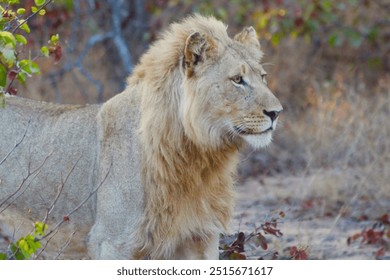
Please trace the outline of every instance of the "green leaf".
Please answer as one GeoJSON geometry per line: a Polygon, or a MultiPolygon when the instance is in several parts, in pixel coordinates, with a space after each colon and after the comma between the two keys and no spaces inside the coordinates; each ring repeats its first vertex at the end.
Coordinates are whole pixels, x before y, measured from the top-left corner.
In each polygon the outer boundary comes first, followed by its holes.
{"type": "Polygon", "coordinates": [[[22,237],[20,240],[18,240],[16,245],[20,248],[22,252],[28,252],[30,248],[29,249],[29,245],[28,243],[25,239],[25,238],[22,237]]]}
{"type": "Polygon", "coordinates": [[[330,35],[328,39],[328,44],[333,47],[338,46],[340,46],[341,45],[343,41],[341,36],[339,36],[341,35],[337,33],[334,33],[330,34],[330,35]]]}
{"type": "Polygon", "coordinates": [[[64,4],[67,11],[69,12],[73,10],[73,0],[64,0],[64,4]]]}
{"type": "Polygon", "coordinates": [[[0,64],[0,87],[5,87],[7,79],[7,71],[4,65],[0,64]]]}
{"type": "Polygon", "coordinates": [[[44,5],[46,1],[47,0],[34,0],[35,5],[39,7],[40,6],[44,5]]]}
{"type": "Polygon", "coordinates": [[[375,40],[379,37],[379,31],[378,29],[374,27],[375,28],[373,28],[368,32],[367,36],[368,40],[372,43],[376,41],[375,40]]]}
{"type": "Polygon", "coordinates": [[[0,52],[0,57],[2,62],[6,64],[7,64],[8,68],[12,67],[14,64],[16,58],[15,53],[15,51],[12,45],[10,43],[3,47],[2,52],[0,52]]]}
{"type": "Polygon", "coordinates": [[[19,0],[8,0],[8,4],[12,5],[17,4],[19,4],[19,0]]]}
{"type": "Polygon", "coordinates": [[[59,39],[59,34],[54,34],[56,35],[52,35],[50,39],[50,42],[53,43],[57,43],[59,39]]]}
{"type": "Polygon", "coordinates": [[[26,45],[27,44],[27,40],[24,36],[19,34],[15,34],[15,38],[17,42],[23,45],[26,45]]]}
{"type": "Polygon", "coordinates": [[[43,48],[42,46],[40,50],[41,52],[45,57],[49,57],[49,50],[47,46],[43,46],[43,48]]]}
{"type": "Polygon", "coordinates": [[[23,8],[19,8],[18,10],[17,8],[17,14],[19,15],[23,15],[26,11],[27,10],[23,8]]]}
{"type": "Polygon", "coordinates": [[[44,235],[44,231],[48,229],[48,227],[45,223],[41,222],[36,222],[35,225],[35,233],[36,235],[40,235],[42,236],[44,235]]]}
{"type": "Polygon", "coordinates": [[[333,4],[332,1],[328,0],[322,0],[321,2],[320,0],[320,5],[323,10],[327,12],[330,12],[332,8],[333,4]]]}
{"type": "Polygon", "coordinates": [[[32,6],[31,9],[32,13],[36,13],[38,10],[39,9],[35,6],[32,6]]]}
{"type": "Polygon", "coordinates": [[[2,43],[2,45],[6,45],[10,43],[11,43],[14,48],[15,48],[16,44],[16,40],[14,36],[11,32],[5,31],[0,31],[0,43],[2,43]]]}
{"type": "Polygon", "coordinates": [[[25,73],[21,72],[18,72],[17,77],[17,78],[20,83],[24,85],[26,81],[26,77],[25,73]]]}
{"type": "Polygon", "coordinates": [[[41,16],[44,16],[46,14],[46,10],[45,9],[41,9],[39,12],[40,17],[41,16]]]}
{"type": "Polygon", "coordinates": [[[15,259],[19,260],[23,260],[26,259],[23,253],[22,253],[20,248],[14,243],[10,243],[9,248],[15,259]]]}
{"type": "Polygon", "coordinates": [[[27,59],[19,61],[18,66],[21,70],[22,71],[27,74],[31,75],[32,74],[40,74],[40,70],[38,65],[36,62],[29,60],[25,60],[27,59]]]}
{"type": "Polygon", "coordinates": [[[271,42],[274,47],[277,47],[279,45],[282,38],[282,35],[280,33],[277,33],[273,34],[271,38],[271,42]]]}
{"type": "Polygon", "coordinates": [[[20,24],[22,22],[24,22],[19,28],[26,32],[26,33],[30,33],[30,29],[26,21],[25,23],[24,20],[20,20],[19,23],[20,24]]]}
{"type": "MultiPolygon", "coordinates": [[[[7,255],[4,253],[0,253],[0,260],[7,260],[7,255]]],[[[1,102],[2,97],[0,95],[0,104],[1,102]]]]}

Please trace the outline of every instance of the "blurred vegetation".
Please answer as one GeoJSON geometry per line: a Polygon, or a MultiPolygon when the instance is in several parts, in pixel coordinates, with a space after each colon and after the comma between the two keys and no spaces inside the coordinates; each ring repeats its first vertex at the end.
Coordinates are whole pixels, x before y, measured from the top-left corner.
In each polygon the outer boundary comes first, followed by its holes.
{"type": "Polygon", "coordinates": [[[149,8],[152,13],[159,15],[168,7],[180,7],[185,12],[196,12],[213,15],[230,24],[241,25],[249,24],[253,26],[275,47],[280,45],[280,41],[288,37],[292,38],[303,37],[308,43],[312,42],[316,43],[325,41],[331,46],[341,46],[345,44],[358,49],[364,44],[378,45],[384,43],[385,35],[389,36],[388,31],[383,27],[389,27],[389,15],[385,13],[389,11],[390,5],[384,1],[346,0],[342,1],[320,0],[303,0],[291,1],[285,0],[271,1],[267,0],[257,1],[244,0],[222,1],[199,1],[177,0],[168,0],[166,1],[157,1],[155,6],[150,4],[149,8]],[[375,12],[382,12],[383,17],[375,12]]]}
{"type": "Polygon", "coordinates": [[[288,0],[271,1],[267,0],[257,1],[243,0],[223,1],[225,0],[211,1],[166,0],[147,5],[149,11],[155,15],[159,16],[170,13],[175,14],[174,18],[179,18],[183,14],[194,12],[213,15],[231,25],[236,26],[250,25],[254,26],[262,38],[270,42],[274,48],[280,46],[281,40],[303,38],[306,43],[311,44],[315,47],[326,45],[344,50],[348,47],[363,52],[370,49],[364,56],[369,66],[389,70],[388,62],[381,60],[390,52],[390,3],[386,1],[348,0],[339,1],[323,0],[298,0],[294,1],[288,0]]]}
{"type": "MultiPolygon", "coordinates": [[[[29,43],[25,36],[30,35],[31,30],[28,22],[35,16],[44,16],[46,13],[45,7],[50,4],[52,0],[48,1],[42,0],[33,0],[27,8],[27,5],[19,7],[20,0],[1,0],[0,3],[0,103],[3,108],[5,105],[4,93],[17,94],[17,89],[15,86],[15,80],[24,85],[26,84],[26,78],[34,74],[40,74],[40,70],[38,65],[35,61],[39,56],[43,56],[47,57],[53,54],[57,62],[61,56],[61,48],[58,43],[59,35],[52,35],[47,45],[41,46],[39,54],[32,54],[32,51],[24,47],[29,43]]],[[[31,33],[32,37],[36,35],[31,33]]]]}

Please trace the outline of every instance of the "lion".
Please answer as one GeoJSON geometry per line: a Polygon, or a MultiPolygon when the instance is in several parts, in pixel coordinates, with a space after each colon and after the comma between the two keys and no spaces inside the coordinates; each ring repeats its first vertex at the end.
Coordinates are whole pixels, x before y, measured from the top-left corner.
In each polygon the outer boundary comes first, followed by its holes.
{"type": "MultiPolygon", "coordinates": [[[[63,258],[122,259],[219,259],[219,233],[226,230],[234,208],[234,192],[233,183],[240,151],[247,143],[256,149],[270,144],[282,106],[267,86],[266,73],[261,63],[263,55],[254,27],[247,27],[232,38],[227,35],[227,26],[213,17],[193,15],[172,24],[141,58],[129,79],[126,89],[103,104],[82,106],[60,105],[7,96],[5,109],[0,111],[1,140],[0,145],[0,225],[22,235],[24,227],[31,230],[31,221],[44,220],[54,232],[50,236],[49,246],[61,251],[63,258]]],[[[44,257],[51,258],[56,254],[47,248],[44,257]]]]}

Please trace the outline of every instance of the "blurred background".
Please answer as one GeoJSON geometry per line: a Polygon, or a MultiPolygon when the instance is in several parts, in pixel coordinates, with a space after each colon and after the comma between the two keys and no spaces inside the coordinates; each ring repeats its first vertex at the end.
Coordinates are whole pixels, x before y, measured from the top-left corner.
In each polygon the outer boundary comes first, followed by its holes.
{"type": "MultiPolygon", "coordinates": [[[[217,17],[229,26],[228,31],[232,36],[245,26],[251,25],[257,30],[265,56],[263,62],[268,75],[269,87],[281,101],[285,109],[280,118],[280,124],[270,148],[257,152],[245,151],[240,165],[239,182],[243,183],[253,179],[261,185],[273,185],[274,189],[283,188],[286,198],[292,195],[291,188],[298,190],[295,198],[301,209],[309,209],[319,217],[345,217],[360,221],[373,220],[382,215],[390,212],[390,2],[386,0],[369,1],[365,0],[309,0],[305,1],[295,0],[228,0],[200,1],[186,0],[128,1],[106,0],[57,0],[47,7],[46,16],[33,18],[30,23],[31,32],[26,49],[37,50],[54,34],[60,34],[61,56],[54,64],[52,59],[38,59],[42,74],[29,79],[25,86],[18,86],[18,95],[40,100],[74,104],[97,103],[103,102],[123,90],[126,85],[126,79],[148,47],[170,23],[194,12],[217,17]]],[[[27,9],[35,3],[31,0],[24,0],[19,4],[27,9]]],[[[26,57],[32,53],[25,52],[26,57]]],[[[386,249],[390,251],[388,243],[386,249]]]]}
{"type": "MultiPolygon", "coordinates": [[[[186,0],[132,1],[58,0],[49,5],[45,16],[32,18],[30,25],[31,31],[26,48],[37,51],[54,34],[59,34],[62,51],[62,58],[55,64],[52,60],[38,59],[42,75],[29,79],[27,85],[18,90],[19,94],[34,99],[64,103],[78,104],[103,102],[123,90],[126,84],[126,79],[150,43],[157,39],[160,32],[172,22],[194,12],[216,16],[229,26],[228,32],[233,35],[247,25],[255,27],[258,32],[265,56],[264,61],[270,88],[281,100],[285,109],[281,119],[282,126],[275,138],[276,143],[264,154],[251,156],[241,174],[247,176],[260,172],[267,174],[278,172],[298,172],[310,167],[334,168],[338,166],[359,167],[372,166],[385,168],[389,153],[390,31],[390,2],[386,0],[378,1],[351,0],[335,1],[324,0],[294,1],[288,0],[270,1],[266,0],[254,1],[245,0],[191,1],[186,0]]],[[[21,2],[27,9],[34,4],[34,0],[26,0],[21,2]]]]}

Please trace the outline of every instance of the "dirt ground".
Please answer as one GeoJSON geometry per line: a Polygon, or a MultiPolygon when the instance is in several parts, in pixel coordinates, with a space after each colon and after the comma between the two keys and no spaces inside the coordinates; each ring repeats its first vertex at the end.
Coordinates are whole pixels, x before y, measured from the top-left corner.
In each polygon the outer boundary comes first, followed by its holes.
{"type": "MultiPolygon", "coordinates": [[[[365,229],[371,229],[376,222],[375,232],[379,232],[384,229],[377,222],[377,218],[390,213],[390,192],[387,188],[370,190],[358,186],[361,181],[353,172],[322,170],[308,174],[290,176],[282,175],[270,177],[251,178],[241,182],[237,182],[237,199],[234,217],[230,225],[226,236],[221,239],[221,244],[231,244],[236,238],[238,232],[243,232],[247,238],[251,233],[262,232],[265,237],[268,246],[267,250],[262,249],[252,238],[245,243],[243,254],[249,259],[271,259],[275,252],[279,253],[277,259],[286,259],[291,258],[290,250],[294,246],[306,253],[308,259],[358,259],[367,260],[376,259],[375,255],[381,247],[385,247],[384,254],[379,258],[390,260],[390,235],[390,225],[386,226],[384,238],[385,244],[378,242],[371,244],[360,237],[353,241],[348,246],[347,240],[365,229]],[[278,219],[276,229],[283,235],[278,237],[271,234],[264,234],[259,227],[267,221],[271,221],[273,217],[278,219]]],[[[4,239],[0,237],[0,249],[5,249],[6,243],[4,239]]]]}
{"type": "MultiPolygon", "coordinates": [[[[250,259],[257,259],[261,257],[271,259],[274,252],[278,252],[279,258],[289,258],[290,247],[294,246],[305,251],[308,259],[361,259],[366,260],[375,259],[375,253],[384,245],[378,241],[371,245],[367,239],[363,242],[363,236],[347,244],[348,238],[374,226],[374,231],[379,232],[384,229],[377,222],[376,218],[390,212],[390,192],[383,191],[383,193],[359,189],[359,183],[361,179],[354,175],[346,176],[346,171],[320,171],[315,174],[309,174],[298,176],[286,176],[249,179],[237,186],[237,203],[234,217],[229,229],[229,234],[244,232],[246,237],[262,224],[274,218],[278,218],[277,228],[283,235],[279,237],[264,233],[269,247],[265,250],[251,242],[245,243],[245,256],[250,259]]],[[[389,236],[390,231],[388,225],[384,231],[385,251],[380,259],[390,259],[389,236]]]]}

